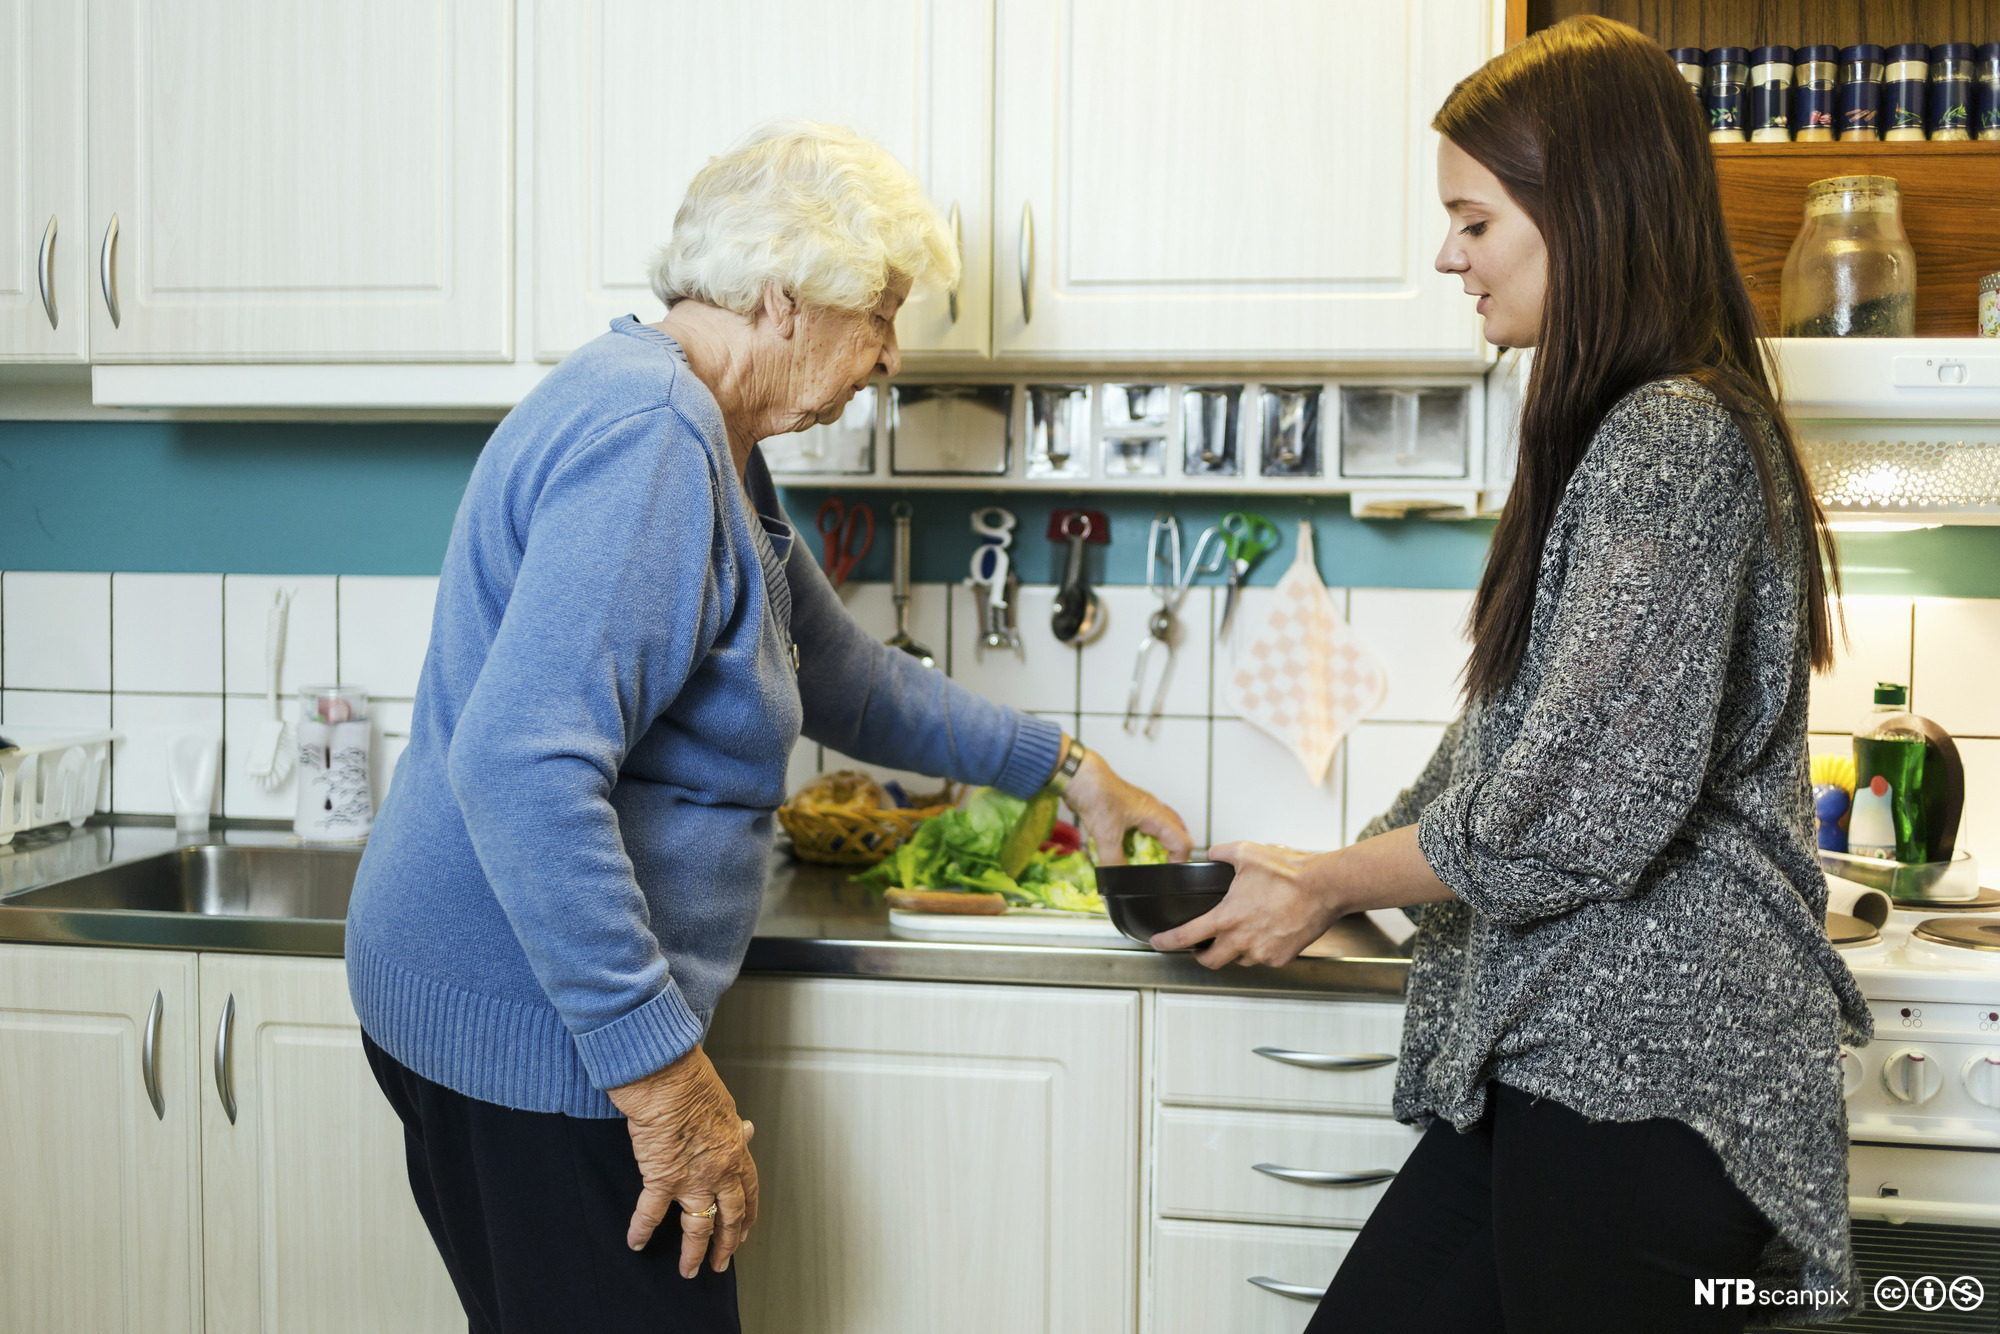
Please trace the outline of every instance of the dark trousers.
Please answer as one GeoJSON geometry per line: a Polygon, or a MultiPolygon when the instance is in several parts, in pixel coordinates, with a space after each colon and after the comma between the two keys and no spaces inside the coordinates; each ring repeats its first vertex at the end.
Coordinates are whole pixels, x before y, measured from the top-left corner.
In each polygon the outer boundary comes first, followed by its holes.
{"type": "Polygon", "coordinates": [[[1667,1118],[1628,1123],[1594,1122],[1557,1103],[1493,1082],[1482,1122],[1464,1135],[1443,1119],[1433,1123],[1364,1226],[1308,1326],[1308,1334],[1626,1334],[1741,1331],[1746,1314],[1735,1307],[1695,1306],[1695,1278],[1748,1278],[1774,1229],[1727,1178],[1718,1157],[1692,1128],[1667,1118]]]}
{"type": "Polygon", "coordinates": [[[411,1188],[467,1314],[472,1334],[739,1334],[734,1262],[720,1275],[704,1265],[696,1279],[682,1279],[677,1269],[681,1234],[677,1204],[642,1253],[629,1250],[624,1237],[642,1185],[625,1121],[521,1111],[475,1100],[431,1082],[397,1062],[364,1034],[364,1048],[375,1077],[403,1123],[411,1188]]]}

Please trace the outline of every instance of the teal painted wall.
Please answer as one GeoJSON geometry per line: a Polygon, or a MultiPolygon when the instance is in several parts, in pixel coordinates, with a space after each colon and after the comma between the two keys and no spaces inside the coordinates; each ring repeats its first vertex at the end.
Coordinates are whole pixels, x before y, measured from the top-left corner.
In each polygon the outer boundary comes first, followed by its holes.
{"type": "MultiPolygon", "coordinates": [[[[483,424],[107,423],[0,422],[0,569],[299,574],[429,574],[437,571],[467,477],[491,428],[483,424]]],[[[1279,525],[1287,546],[1253,573],[1253,582],[1272,582],[1289,562],[1295,523],[1312,519],[1322,575],[1333,585],[1462,588],[1475,585],[1491,523],[1355,521],[1344,497],[1251,498],[1204,494],[1171,498],[1189,540],[1229,508],[1253,507],[1279,525]]],[[[961,579],[975,541],[967,520],[974,505],[1002,500],[1019,515],[1016,568],[1030,582],[1053,579],[1061,549],[1043,538],[1051,509],[1082,502],[1109,514],[1114,541],[1092,555],[1092,576],[1110,584],[1143,582],[1147,521],[1169,501],[1159,496],[910,492],[916,531],[914,577],[928,582],[961,579]]],[[[1906,534],[1848,534],[1841,543],[1848,592],[2000,598],[2000,528],[1950,527],[1906,534]]],[[[878,520],[877,542],[855,577],[888,578],[890,491],[852,490],[842,494],[872,504],[878,520]]],[[[789,487],[786,503],[799,523],[809,525],[827,491],[789,487]]]]}

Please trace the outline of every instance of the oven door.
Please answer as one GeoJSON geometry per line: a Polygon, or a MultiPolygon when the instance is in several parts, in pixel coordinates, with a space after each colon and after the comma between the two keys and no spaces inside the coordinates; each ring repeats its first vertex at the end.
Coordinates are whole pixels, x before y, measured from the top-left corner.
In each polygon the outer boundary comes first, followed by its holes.
{"type": "Polygon", "coordinates": [[[1950,1331],[2000,1332],[2000,1151],[1856,1143],[1850,1149],[1850,1205],[1858,1274],[1867,1309],[1839,1324],[1838,1329],[1889,1334],[1946,1334],[1950,1331]]]}

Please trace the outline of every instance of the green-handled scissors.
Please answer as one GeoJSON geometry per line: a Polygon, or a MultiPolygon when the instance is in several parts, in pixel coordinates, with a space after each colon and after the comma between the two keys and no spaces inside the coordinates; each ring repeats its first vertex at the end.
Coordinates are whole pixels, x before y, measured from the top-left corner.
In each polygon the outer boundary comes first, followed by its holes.
{"type": "Polygon", "coordinates": [[[1274,526],[1262,516],[1253,513],[1238,511],[1226,514],[1221,521],[1229,570],[1224,612],[1218,632],[1218,640],[1227,638],[1244,579],[1255,562],[1278,545],[1279,535],[1274,526]]]}

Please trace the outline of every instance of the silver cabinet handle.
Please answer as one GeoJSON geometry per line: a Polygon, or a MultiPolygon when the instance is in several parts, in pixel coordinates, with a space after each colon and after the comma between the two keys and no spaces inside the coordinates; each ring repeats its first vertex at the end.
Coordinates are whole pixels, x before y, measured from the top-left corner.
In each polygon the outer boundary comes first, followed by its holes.
{"type": "Polygon", "coordinates": [[[163,992],[157,991],[146,1019],[142,1037],[142,1076],[145,1090],[158,1119],[164,1120],[164,1100],[159,1071],[159,1050],[164,1003],[163,992]]]}
{"type": "Polygon", "coordinates": [[[1253,1049],[1253,1053],[1270,1060],[1309,1069],[1332,1071],[1357,1071],[1377,1068],[1392,1064],[1398,1059],[1396,1055],[1383,1053],[1361,1054],[1326,1054],[1297,1051],[1273,1047],[1258,1047],[1253,1049]]]}
{"type": "Polygon", "coordinates": [[[1351,1172],[1327,1171],[1287,1167],[1268,1163],[1254,1164],[1254,1170],[1272,1177],[1292,1183],[1319,1186],[1367,1186],[1389,1181],[1398,1174],[1394,1169],[1373,1169],[1351,1172]]]}
{"type": "Polygon", "coordinates": [[[41,243],[37,273],[41,300],[52,330],[57,328],[59,322],[55,299],[54,274],[54,251],[58,233],[57,218],[52,214],[41,243]]]}
{"type": "Polygon", "coordinates": [[[121,320],[119,304],[116,293],[115,270],[116,245],[119,231],[119,218],[114,214],[109,221],[101,247],[100,256],[100,281],[106,305],[114,327],[119,327],[121,320]]]}
{"type": "Polygon", "coordinates": [[[1251,1284],[1266,1291],[1299,1301],[1316,1303],[1323,1299],[1326,1293],[1326,1288],[1313,1288],[1306,1285],[1288,1283],[1268,1276],[1252,1276],[1247,1280],[1251,1284]]]}
{"type": "Polygon", "coordinates": [[[960,280],[952,285],[948,293],[948,310],[950,322],[956,324],[959,318],[959,300],[963,274],[963,250],[960,212],[958,204],[955,200],[951,206],[948,218],[954,249],[961,262],[961,273],[960,280]]]}
{"type": "Polygon", "coordinates": [[[214,1073],[217,1092],[230,1124],[235,1124],[237,1119],[237,1106],[233,1088],[232,1061],[231,1062],[234,1012],[234,1000],[232,992],[226,999],[217,1030],[214,1061],[214,1073]]]}
{"type": "Polygon", "coordinates": [[[1021,301],[1024,324],[1032,321],[1032,295],[1034,264],[1034,241],[1031,202],[1024,202],[1021,221],[1018,259],[1021,301]]]}

